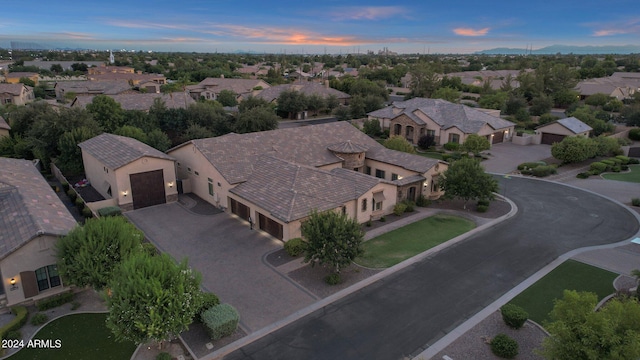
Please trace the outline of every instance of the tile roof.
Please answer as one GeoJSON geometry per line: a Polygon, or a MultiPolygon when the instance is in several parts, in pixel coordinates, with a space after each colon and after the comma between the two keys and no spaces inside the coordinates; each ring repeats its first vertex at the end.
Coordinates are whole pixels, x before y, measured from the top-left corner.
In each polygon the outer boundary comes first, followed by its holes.
{"type": "Polygon", "coordinates": [[[550,125],[550,124],[557,123],[561,125],[571,131],[575,134],[578,134],[593,130],[591,127],[580,120],[574,117],[568,117],[570,118],[565,118],[557,120],[553,122],[537,127],[537,129],[543,128],[550,125]]]}
{"type": "MultiPolygon", "coordinates": [[[[148,111],[152,106],[156,98],[162,99],[168,109],[185,108],[197,102],[187,94],[183,92],[167,93],[136,93],[113,95],[107,95],[119,103],[124,110],[131,110],[148,111]]],[[[72,104],[72,107],[79,107],[84,108],[93,101],[94,96],[78,96],[72,104]]]]}
{"type": "Polygon", "coordinates": [[[166,154],[133,138],[106,133],[102,134],[80,143],[78,145],[82,150],[87,152],[106,166],[114,170],[119,168],[145,156],[174,161],[174,159],[166,154]]]}
{"type": "Polygon", "coordinates": [[[349,154],[353,154],[365,152],[368,150],[368,147],[358,144],[352,143],[350,139],[346,141],[330,145],[326,148],[329,150],[336,153],[349,154]]]}
{"type": "Polygon", "coordinates": [[[343,92],[326,86],[322,84],[308,82],[301,84],[298,83],[294,84],[285,84],[273,86],[260,92],[256,97],[262,98],[269,102],[271,102],[277,99],[283,91],[292,90],[298,91],[308,96],[313,95],[318,95],[324,98],[333,95],[339,99],[352,98],[349,94],[343,92]]]}
{"type": "Polygon", "coordinates": [[[6,121],[1,115],[0,117],[0,129],[4,129],[9,130],[11,129],[9,125],[6,121]]]}
{"type": "Polygon", "coordinates": [[[25,77],[29,78],[34,76],[38,76],[40,74],[33,72],[11,72],[6,75],[4,75],[8,78],[20,78],[25,77]]]}
{"type": "Polygon", "coordinates": [[[188,89],[200,89],[204,88],[209,89],[214,88],[214,92],[218,93],[223,90],[230,90],[238,94],[251,93],[256,87],[260,86],[264,89],[271,85],[262,80],[256,79],[245,79],[223,78],[206,78],[197,85],[187,86],[188,89]]]}
{"type": "Polygon", "coordinates": [[[367,149],[365,156],[370,159],[392,164],[409,170],[423,173],[439,162],[433,159],[392,150],[386,148],[347,122],[336,122],[331,123],[243,134],[230,133],[219,137],[192,140],[168,151],[168,153],[177,148],[191,144],[195,145],[230,184],[236,184],[247,180],[252,173],[254,164],[261,155],[270,155],[289,162],[315,167],[338,163],[343,161],[330,151],[327,147],[343,142],[349,141],[367,149]]]}
{"type": "Polygon", "coordinates": [[[122,93],[131,89],[133,87],[125,80],[118,81],[60,81],[55,84],[55,89],[60,89],[66,92],[74,92],[80,94],[97,94],[114,95],[122,93]]]}
{"type": "Polygon", "coordinates": [[[27,87],[26,85],[19,83],[18,84],[0,83],[0,93],[7,93],[12,95],[17,96],[21,95],[25,87],[27,87]]]}
{"type": "Polygon", "coordinates": [[[395,102],[389,107],[369,113],[368,115],[375,117],[393,118],[401,115],[405,115],[412,119],[417,125],[424,125],[425,123],[416,113],[419,111],[431,119],[443,129],[448,129],[455,126],[467,134],[476,133],[486,124],[495,130],[507,128],[515,125],[514,123],[485,113],[479,110],[464,105],[451,103],[441,99],[414,98],[406,101],[395,102]],[[391,116],[396,108],[396,116],[391,116]]]}
{"type": "Polygon", "coordinates": [[[0,158],[0,230],[0,259],[5,257],[38,235],[44,234],[57,236],[66,234],[78,224],[44,178],[35,167],[31,161],[19,159],[0,158]]]}
{"type": "Polygon", "coordinates": [[[382,180],[367,175],[340,168],[328,171],[296,164],[279,159],[272,156],[265,155],[259,157],[255,163],[251,177],[245,182],[230,190],[231,193],[235,194],[268,211],[270,215],[284,222],[288,222],[308,216],[313,209],[323,211],[336,208],[351,200],[357,199],[377,184],[382,180]]]}

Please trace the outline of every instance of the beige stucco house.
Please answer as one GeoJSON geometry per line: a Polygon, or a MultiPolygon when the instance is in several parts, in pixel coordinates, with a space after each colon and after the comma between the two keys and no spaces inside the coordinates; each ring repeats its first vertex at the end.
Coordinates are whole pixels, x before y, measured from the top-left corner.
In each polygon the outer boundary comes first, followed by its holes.
{"type": "MultiPolygon", "coordinates": [[[[148,112],[154,104],[156,99],[160,99],[164,104],[167,109],[187,108],[191,105],[197,102],[185,92],[174,92],[172,93],[131,93],[115,95],[104,95],[111,98],[120,105],[123,110],[134,110],[148,112]]],[[[87,105],[92,103],[95,96],[92,95],[88,96],[77,96],[72,102],[70,107],[86,108],[87,105]]]]}
{"type": "Polygon", "coordinates": [[[0,137],[9,136],[10,134],[10,129],[11,129],[9,125],[6,121],[1,115],[0,118],[0,137]]]}
{"type": "Polygon", "coordinates": [[[12,84],[0,84],[0,105],[6,105],[10,104],[17,105],[24,105],[33,101],[34,101],[35,97],[34,92],[32,87],[25,85],[21,83],[16,83],[12,84]]]}
{"type": "Polygon", "coordinates": [[[208,100],[216,100],[221,91],[225,90],[234,92],[238,97],[238,101],[250,96],[255,96],[265,89],[269,88],[270,84],[262,80],[256,79],[240,79],[219,77],[221,78],[206,78],[196,85],[190,85],[185,88],[193,98],[197,100],[202,98],[208,100]]]}
{"type": "Polygon", "coordinates": [[[406,101],[394,102],[391,106],[368,113],[368,119],[379,119],[382,127],[389,130],[391,135],[404,136],[411,144],[416,144],[421,136],[430,135],[434,137],[436,144],[443,145],[448,142],[463,143],[470,134],[475,134],[487,137],[491,144],[508,141],[514,134],[515,124],[511,122],[492,115],[487,112],[459,104],[455,104],[441,99],[414,98],[406,101]]]}
{"type": "Polygon", "coordinates": [[[387,149],[347,122],[338,122],[326,124],[245,134],[230,134],[213,138],[192,140],[169,150],[168,154],[176,160],[178,178],[185,192],[192,192],[212,204],[255,224],[260,229],[283,241],[300,236],[300,224],[314,208],[319,211],[333,210],[345,212],[362,223],[391,214],[396,203],[405,200],[415,201],[420,195],[433,199],[443,195],[437,184],[439,174],[447,169],[447,163],[437,160],[387,149]]]}
{"type": "Polygon", "coordinates": [[[77,225],[76,221],[30,160],[0,158],[0,270],[2,282],[0,289],[0,304],[7,306],[43,298],[68,290],[58,273],[54,246],[60,236],[64,236],[77,225]]]}
{"type": "Polygon", "coordinates": [[[593,129],[588,125],[573,116],[568,118],[560,119],[538,127],[536,129],[536,139],[533,141],[538,144],[547,144],[551,145],[556,142],[561,142],[566,136],[580,136],[589,137],[590,133],[593,129]]]}
{"type": "Polygon", "coordinates": [[[82,156],[86,177],[94,188],[106,199],[116,199],[116,205],[125,211],[175,201],[178,197],[174,159],[164,153],[137,140],[127,137],[105,133],[83,142],[78,145],[82,150],[82,156]]]}

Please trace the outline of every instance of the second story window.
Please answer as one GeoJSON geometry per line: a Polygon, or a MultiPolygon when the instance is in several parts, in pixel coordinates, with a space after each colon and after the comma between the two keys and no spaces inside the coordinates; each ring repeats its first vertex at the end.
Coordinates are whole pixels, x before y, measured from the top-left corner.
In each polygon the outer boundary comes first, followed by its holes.
{"type": "Polygon", "coordinates": [[[385,179],[385,175],[386,175],[384,170],[376,169],[375,176],[378,178],[385,179]]]}

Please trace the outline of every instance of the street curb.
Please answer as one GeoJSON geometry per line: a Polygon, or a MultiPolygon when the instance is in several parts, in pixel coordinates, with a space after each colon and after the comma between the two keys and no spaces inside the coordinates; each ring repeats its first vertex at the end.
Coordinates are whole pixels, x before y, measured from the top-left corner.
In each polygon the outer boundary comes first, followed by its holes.
{"type": "Polygon", "coordinates": [[[511,204],[511,208],[510,212],[502,216],[469,231],[433,248],[380,272],[315,303],[297,311],[283,319],[265,327],[211,353],[201,358],[203,360],[207,360],[220,359],[228,354],[264,337],[271,333],[335,302],[375,282],[395,273],[416,263],[448,247],[465,240],[471,236],[488,229],[514,216],[518,210],[517,206],[509,199],[496,193],[496,196],[511,204]]]}

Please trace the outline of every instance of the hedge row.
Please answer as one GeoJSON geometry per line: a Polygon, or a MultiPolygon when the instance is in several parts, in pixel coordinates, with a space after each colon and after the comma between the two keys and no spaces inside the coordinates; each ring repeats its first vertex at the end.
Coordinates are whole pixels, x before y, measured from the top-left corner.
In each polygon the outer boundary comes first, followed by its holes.
{"type": "Polygon", "coordinates": [[[110,206],[104,208],[98,209],[98,213],[100,217],[116,216],[121,215],[121,210],[119,207],[115,206],[110,206]]]}
{"type": "Polygon", "coordinates": [[[13,319],[7,324],[0,329],[0,339],[4,339],[7,333],[11,331],[15,331],[21,328],[27,321],[28,315],[28,311],[26,307],[22,306],[15,306],[11,308],[11,312],[15,315],[15,318],[13,319]]]}
{"type": "Polygon", "coordinates": [[[66,292],[61,294],[44,299],[36,302],[36,306],[39,311],[47,310],[52,308],[60,306],[73,300],[74,294],[73,292],[66,292]]]}

